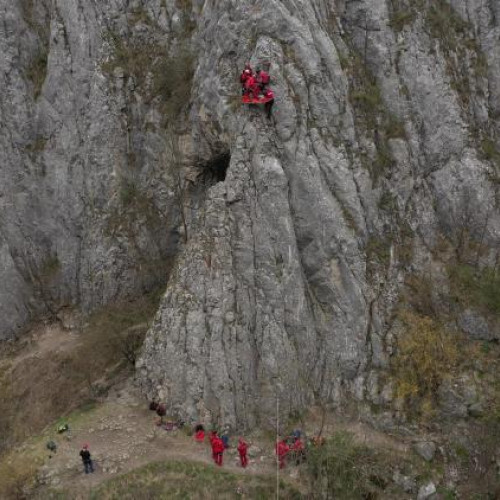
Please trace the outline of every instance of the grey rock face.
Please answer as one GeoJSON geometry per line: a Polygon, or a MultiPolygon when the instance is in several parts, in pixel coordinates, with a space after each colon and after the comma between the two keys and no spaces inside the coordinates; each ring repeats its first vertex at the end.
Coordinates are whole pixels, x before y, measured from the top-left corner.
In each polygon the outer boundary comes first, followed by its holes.
{"type": "Polygon", "coordinates": [[[491,341],[499,338],[500,332],[489,326],[485,319],[474,311],[467,309],[459,316],[459,327],[471,338],[477,340],[484,340],[491,341]]]}
{"type": "MultiPolygon", "coordinates": [[[[457,239],[457,220],[466,224],[465,212],[476,214],[466,222],[484,236],[483,242],[493,248],[500,238],[495,189],[489,180],[493,168],[469,138],[476,116],[466,110],[447,72],[448,54],[439,49],[444,42],[429,36],[423,28],[426,18],[417,14],[414,23],[397,32],[390,24],[391,15],[385,2],[305,2],[298,10],[293,2],[268,2],[255,7],[246,2],[203,5],[196,18],[200,57],[193,88],[193,103],[189,117],[199,151],[230,150],[231,160],[226,179],[208,190],[204,207],[177,266],[137,366],[142,387],[148,395],[162,397],[173,410],[190,418],[251,426],[265,421],[276,412],[277,399],[284,415],[299,411],[316,398],[338,405],[344,396],[377,401],[377,378],[370,375],[369,369],[387,366],[388,353],[384,337],[389,314],[397,300],[405,272],[427,267],[440,233],[457,239]],[[229,68],[241,67],[248,58],[255,65],[268,62],[278,98],[272,121],[268,123],[259,110],[245,108],[232,111],[225,96],[238,94],[237,73],[229,68]],[[409,225],[411,263],[404,264],[401,223],[409,225]],[[383,112],[362,104],[379,92],[383,112]],[[394,122],[402,122],[402,130],[394,132],[394,122]]],[[[474,102],[489,116],[491,101],[474,93],[474,102]]],[[[485,33],[483,49],[496,58],[499,47],[488,43],[485,33]]],[[[488,67],[486,79],[498,81],[499,75],[488,67]]],[[[494,22],[484,33],[499,32],[494,22]]],[[[484,91],[484,80],[476,81],[484,91]]]]}
{"type": "Polygon", "coordinates": [[[169,263],[177,250],[179,213],[169,169],[161,157],[169,152],[165,140],[152,130],[157,119],[132,89],[119,87],[122,81],[105,73],[103,66],[110,51],[106,41],[110,32],[128,33],[137,29],[124,14],[127,2],[90,3],[77,0],[61,1],[1,0],[0,15],[3,21],[0,31],[0,79],[3,91],[0,97],[0,319],[0,339],[16,334],[32,319],[49,313],[53,319],[61,308],[76,306],[88,311],[112,301],[131,298],[166,282],[169,263]]]}
{"type": "Polygon", "coordinates": [[[432,461],[434,457],[436,450],[436,444],[431,441],[422,441],[424,442],[419,442],[414,445],[415,451],[423,458],[427,461],[432,461]]]}
{"type": "Polygon", "coordinates": [[[498,144],[498,125],[492,118],[500,113],[500,27],[494,2],[454,0],[452,21],[465,23],[459,31],[429,29],[428,2],[398,26],[394,3],[375,0],[352,2],[273,0],[257,3],[244,0],[219,2],[159,0],[92,2],[80,0],[37,2],[0,0],[0,12],[6,21],[0,29],[1,120],[0,216],[0,336],[10,336],[40,314],[58,315],[60,308],[73,305],[86,312],[112,301],[128,299],[167,282],[171,261],[176,258],[164,297],[137,365],[140,384],[147,395],[165,400],[170,410],[190,419],[249,426],[268,422],[278,403],[282,416],[301,411],[316,399],[337,406],[347,397],[389,402],[391,396],[372,373],[387,366],[393,348],[386,336],[407,273],[435,268],[436,248],[442,236],[459,250],[465,233],[481,244],[480,263],[494,264],[500,239],[495,148],[498,144]],[[246,61],[268,65],[277,98],[271,121],[258,108],[239,105],[238,71],[246,61]],[[174,74],[194,61],[180,81],[174,74]],[[184,48],[193,55],[181,60],[184,48]]]}

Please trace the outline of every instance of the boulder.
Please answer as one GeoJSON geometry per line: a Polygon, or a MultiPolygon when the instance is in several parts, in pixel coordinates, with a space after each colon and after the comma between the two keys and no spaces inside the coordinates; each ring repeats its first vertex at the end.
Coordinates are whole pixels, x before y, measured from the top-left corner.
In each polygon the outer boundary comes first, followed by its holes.
{"type": "Polygon", "coordinates": [[[433,498],[437,491],[435,484],[432,482],[430,482],[420,487],[419,492],[418,490],[417,500],[425,500],[433,498]]]}
{"type": "Polygon", "coordinates": [[[422,442],[417,442],[414,446],[416,453],[421,456],[424,460],[428,461],[432,461],[435,455],[436,449],[436,444],[431,441],[420,441],[422,442]]]}

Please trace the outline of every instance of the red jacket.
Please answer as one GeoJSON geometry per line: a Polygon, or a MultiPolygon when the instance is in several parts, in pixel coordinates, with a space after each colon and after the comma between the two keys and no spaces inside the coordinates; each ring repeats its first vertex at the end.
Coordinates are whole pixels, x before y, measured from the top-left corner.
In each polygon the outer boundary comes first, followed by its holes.
{"type": "Polygon", "coordinates": [[[244,440],[240,440],[238,445],[237,449],[240,455],[244,455],[246,454],[248,449],[248,445],[244,440]]]}
{"type": "Polygon", "coordinates": [[[301,439],[297,439],[294,443],[292,447],[293,450],[296,451],[300,451],[304,449],[304,445],[301,439]]]}
{"type": "Polygon", "coordinates": [[[252,76],[252,72],[249,70],[245,70],[241,73],[240,78],[240,82],[244,85],[248,78],[252,76]]]}
{"type": "Polygon", "coordinates": [[[284,441],[280,441],[277,445],[276,447],[276,451],[279,457],[284,457],[288,453],[290,448],[289,447],[284,441]]]}
{"type": "Polygon", "coordinates": [[[264,85],[265,85],[269,84],[270,80],[270,77],[268,73],[262,70],[257,76],[257,78],[258,82],[264,85]]]}
{"type": "Polygon", "coordinates": [[[214,453],[222,453],[224,450],[224,444],[221,438],[217,437],[215,437],[212,441],[212,449],[214,453]]]}
{"type": "Polygon", "coordinates": [[[267,89],[264,95],[265,98],[270,99],[274,99],[274,95],[273,91],[269,88],[270,89],[267,89]]]}
{"type": "Polygon", "coordinates": [[[253,76],[249,76],[246,80],[245,82],[245,86],[247,89],[251,89],[255,86],[256,82],[255,78],[253,76]]]}

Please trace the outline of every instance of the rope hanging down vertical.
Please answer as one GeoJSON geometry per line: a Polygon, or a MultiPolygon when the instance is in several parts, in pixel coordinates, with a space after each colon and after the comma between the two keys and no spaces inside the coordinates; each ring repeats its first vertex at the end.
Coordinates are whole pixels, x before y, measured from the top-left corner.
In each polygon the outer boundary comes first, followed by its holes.
{"type": "Polygon", "coordinates": [[[278,452],[279,436],[279,399],[278,390],[276,393],[276,449],[275,447],[276,455],[276,499],[279,500],[279,456],[278,452]]]}

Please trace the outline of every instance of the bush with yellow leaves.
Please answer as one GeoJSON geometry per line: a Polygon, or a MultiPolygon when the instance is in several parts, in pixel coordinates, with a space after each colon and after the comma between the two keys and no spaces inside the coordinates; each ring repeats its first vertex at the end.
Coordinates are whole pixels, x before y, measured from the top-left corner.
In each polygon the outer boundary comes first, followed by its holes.
{"type": "Polygon", "coordinates": [[[400,400],[404,401],[406,409],[416,413],[421,417],[432,417],[434,410],[437,390],[444,379],[454,374],[457,370],[463,358],[463,344],[459,335],[446,330],[442,325],[432,318],[406,312],[401,315],[401,320],[404,326],[404,333],[398,338],[396,355],[392,359],[392,375],[395,385],[396,397],[400,400]]]}

